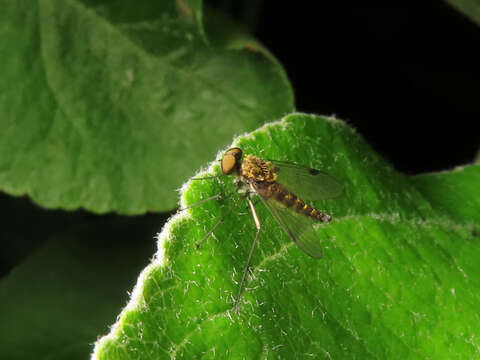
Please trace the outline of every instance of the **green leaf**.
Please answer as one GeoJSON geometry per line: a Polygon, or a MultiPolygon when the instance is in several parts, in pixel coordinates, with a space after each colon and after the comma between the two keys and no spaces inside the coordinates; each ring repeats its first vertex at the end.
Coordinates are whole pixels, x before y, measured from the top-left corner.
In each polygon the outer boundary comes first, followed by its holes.
{"type": "Polygon", "coordinates": [[[202,22],[203,13],[201,1],[119,1],[41,0],[36,2],[26,1],[3,1],[0,14],[1,52],[4,56],[1,69],[0,96],[0,126],[2,130],[0,145],[0,189],[12,195],[26,194],[43,207],[72,209],[82,207],[97,213],[112,211],[127,214],[138,214],[148,210],[163,211],[174,208],[177,197],[175,189],[234,135],[249,130],[291,111],[293,107],[292,91],[282,67],[260,48],[248,49],[246,40],[242,40],[243,47],[238,46],[238,29],[230,25],[215,26],[217,32],[224,30],[223,41],[208,42],[202,22]]]}
{"type": "MultiPolygon", "coordinates": [[[[0,281],[0,318],[1,358],[10,360],[33,359],[49,359],[64,360],[86,359],[98,334],[108,330],[107,324],[113,322],[119,307],[123,306],[127,299],[126,289],[132,286],[139,271],[146,264],[153,249],[152,235],[162,220],[161,216],[150,216],[146,218],[125,219],[119,221],[118,217],[100,218],[92,217],[81,226],[75,226],[71,220],[70,235],[54,235],[36,252],[19,265],[0,281]]],[[[36,230],[39,224],[27,223],[36,230]]],[[[70,220],[77,219],[78,217],[70,215],[70,220]]]]}
{"type": "Polygon", "coordinates": [[[447,4],[448,3],[462,13],[478,24],[480,24],[480,0],[446,0],[447,4]]]}
{"type": "Polygon", "coordinates": [[[480,207],[480,200],[478,186],[478,174],[479,166],[474,166],[469,165],[462,167],[458,167],[450,171],[424,175],[412,178],[413,183],[426,199],[436,208],[440,210],[451,219],[461,222],[467,219],[476,223],[480,223],[480,214],[478,210],[480,207]]]}
{"type": "MultiPolygon", "coordinates": [[[[480,330],[480,286],[478,260],[480,256],[480,166],[468,166],[450,173],[434,174],[411,178],[398,173],[369,147],[358,134],[339,120],[300,114],[294,114],[235,140],[233,145],[262,158],[288,161],[320,169],[336,177],[344,186],[343,196],[313,204],[332,216],[332,222],[316,226],[318,239],[324,250],[324,259],[312,259],[295,246],[260,202],[256,205],[262,228],[242,297],[239,315],[234,312],[235,299],[247,256],[255,234],[255,227],[245,202],[237,196],[231,179],[226,177],[192,181],[185,186],[182,201],[185,206],[220,193],[223,197],[183,211],[171,219],[159,237],[157,257],[142,273],[129,304],[110,333],[96,344],[94,359],[245,358],[383,358],[394,359],[417,358],[472,358],[480,356],[476,336],[480,330]],[[223,215],[227,217],[198,251],[194,246],[223,215]]],[[[218,162],[214,162],[207,173],[199,173],[198,177],[220,173],[218,162]]]]}

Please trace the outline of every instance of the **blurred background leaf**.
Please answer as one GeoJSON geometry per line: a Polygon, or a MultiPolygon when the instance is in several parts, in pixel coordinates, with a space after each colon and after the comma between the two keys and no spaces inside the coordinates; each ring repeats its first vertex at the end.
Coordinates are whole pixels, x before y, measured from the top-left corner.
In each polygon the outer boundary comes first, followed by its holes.
{"type": "Polygon", "coordinates": [[[476,0],[445,0],[452,6],[478,24],[480,24],[480,1],[476,0]]]}
{"type": "MultiPolygon", "coordinates": [[[[0,281],[0,334],[2,349],[2,358],[13,360],[18,359],[85,359],[91,351],[91,344],[97,339],[98,335],[108,330],[107,325],[115,320],[118,309],[125,305],[128,295],[127,290],[131,288],[140,270],[146,265],[154,250],[153,236],[159,229],[164,218],[158,215],[136,218],[123,218],[123,222],[114,216],[98,218],[79,213],[68,216],[71,222],[75,219],[83,225],[74,225],[67,231],[60,231],[46,239],[44,244],[8,275],[0,281]]],[[[41,231],[34,236],[43,236],[41,231]]],[[[7,221],[11,219],[3,217],[7,221]]]]}
{"type": "Polygon", "coordinates": [[[0,30],[3,41],[1,52],[6,55],[1,71],[3,80],[0,85],[0,125],[2,132],[0,167],[0,189],[12,195],[27,194],[42,207],[72,209],[81,207],[96,213],[114,211],[124,214],[138,214],[148,211],[167,211],[175,207],[177,195],[175,191],[192,172],[209,159],[236,134],[253,129],[265,122],[293,110],[292,90],[281,66],[252,41],[252,47],[247,47],[249,36],[243,35],[242,48],[231,49],[229,31],[240,32],[226,19],[215,30],[225,34],[220,47],[210,44],[202,24],[202,3],[198,1],[144,1],[135,3],[128,1],[79,1],[42,0],[35,3],[27,1],[3,2],[0,17],[0,30]]]}

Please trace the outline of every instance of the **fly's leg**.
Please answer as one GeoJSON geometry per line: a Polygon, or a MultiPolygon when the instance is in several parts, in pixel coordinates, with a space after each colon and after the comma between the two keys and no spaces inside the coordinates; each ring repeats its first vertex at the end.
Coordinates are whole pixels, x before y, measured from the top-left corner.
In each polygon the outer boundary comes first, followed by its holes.
{"type": "MultiPolygon", "coordinates": [[[[259,200],[258,196],[253,202],[253,205],[256,206],[258,204],[259,200]]],[[[253,191],[252,194],[255,194],[253,191]]]]}
{"type": "Polygon", "coordinates": [[[195,246],[198,250],[204,241],[208,239],[218,226],[222,224],[230,213],[231,213],[234,207],[235,206],[232,206],[225,215],[220,218],[217,222],[204,236],[199,242],[195,244],[195,246]]]}
{"type": "Polygon", "coordinates": [[[248,196],[247,199],[257,230],[254,241],[252,244],[248,257],[245,267],[244,266],[242,277],[238,291],[235,307],[235,311],[238,315],[239,309],[241,296],[246,277],[250,264],[253,253],[257,243],[261,228],[261,224],[255,209],[254,204],[248,196]]]}
{"type": "MultiPolygon", "coordinates": [[[[216,228],[224,222],[226,218],[232,211],[236,204],[236,202],[230,208],[225,215],[220,218],[217,222],[204,236],[200,241],[195,244],[195,247],[198,249],[203,243],[206,240],[210,237],[216,228]]],[[[212,200],[219,200],[226,196],[230,191],[226,191],[209,197],[201,200],[193,204],[187,206],[178,210],[178,212],[184,211],[201,205],[212,200]]],[[[190,180],[202,180],[215,179],[221,176],[208,176],[206,177],[198,178],[194,178],[190,180]]]]}
{"type": "Polygon", "coordinates": [[[221,193],[215,195],[199,201],[195,203],[180,209],[177,211],[184,211],[188,209],[196,207],[211,200],[218,200],[223,197],[221,193]]]}
{"type": "MultiPolygon", "coordinates": [[[[211,200],[218,200],[222,198],[227,192],[223,192],[218,194],[217,194],[207,198],[199,201],[193,204],[187,206],[178,210],[178,212],[186,210],[192,208],[196,207],[211,200]]],[[[218,175],[208,176],[196,178],[192,178],[191,181],[200,181],[214,179],[218,179],[222,177],[223,175],[222,174],[218,175]]],[[[235,185],[237,185],[236,182],[235,185]]]]}
{"type": "Polygon", "coordinates": [[[222,175],[221,173],[220,175],[206,176],[205,177],[193,178],[191,180],[195,181],[199,180],[214,179],[220,178],[222,175]]]}
{"type": "MultiPolygon", "coordinates": [[[[256,192],[252,191],[247,191],[246,193],[241,195],[240,198],[241,199],[251,199],[251,197],[249,196],[256,194],[256,192]]],[[[259,200],[258,196],[255,200],[252,200],[254,206],[256,206],[258,204],[259,200]]],[[[245,210],[251,209],[250,203],[245,206],[245,210]]]]}
{"type": "MultiPolygon", "coordinates": [[[[236,206],[239,200],[235,200],[232,206],[228,209],[227,213],[220,218],[215,224],[204,236],[200,241],[195,244],[195,248],[199,249],[203,242],[207,240],[212,234],[219,225],[221,225],[230,214],[236,206]]],[[[200,201],[201,202],[205,202],[217,197],[217,198],[221,198],[223,194],[218,194],[216,195],[200,201]]],[[[198,202],[194,204],[192,205],[197,207],[198,203],[198,202]]]]}

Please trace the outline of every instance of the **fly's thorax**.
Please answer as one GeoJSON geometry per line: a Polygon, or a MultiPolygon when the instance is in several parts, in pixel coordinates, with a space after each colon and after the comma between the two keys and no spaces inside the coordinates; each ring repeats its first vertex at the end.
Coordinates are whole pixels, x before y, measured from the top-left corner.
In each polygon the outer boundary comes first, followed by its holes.
{"type": "Polygon", "coordinates": [[[243,160],[240,169],[240,176],[244,178],[248,182],[261,182],[272,183],[276,181],[276,174],[273,170],[273,165],[269,162],[258,158],[252,155],[247,155],[243,160]]]}

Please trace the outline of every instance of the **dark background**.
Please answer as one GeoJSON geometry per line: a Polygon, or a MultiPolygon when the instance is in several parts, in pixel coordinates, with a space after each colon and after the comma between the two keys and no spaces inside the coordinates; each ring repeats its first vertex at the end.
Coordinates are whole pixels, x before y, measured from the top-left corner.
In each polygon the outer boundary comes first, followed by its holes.
{"type": "Polygon", "coordinates": [[[298,111],[335,116],[345,120],[367,139],[369,143],[399,170],[411,174],[441,170],[468,163],[474,159],[480,145],[479,66],[480,27],[446,3],[438,1],[393,1],[381,2],[310,1],[296,2],[260,1],[252,8],[252,1],[209,1],[253,29],[254,34],[283,64],[293,85],[298,111]]]}
{"type": "MultiPolygon", "coordinates": [[[[254,34],[282,63],[293,85],[298,111],[336,116],[345,120],[367,139],[370,144],[399,170],[411,174],[441,170],[471,162],[478,151],[480,142],[479,70],[480,58],[476,51],[480,43],[480,28],[465,16],[441,1],[389,1],[387,5],[374,5],[365,1],[349,4],[345,2],[323,1],[286,2],[274,1],[211,1],[207,4],[216,6],[250,28],[254,34]]],[[[97,221],[97,216],[81,212],[46,211],[32,204],[28,198],[16,198],[0,194],[0,208],[4,214],[15,215],[15,222],[3,222],[0,231],[0,276],[5,274],[48,237],[51,230],[68,229],[80,220],[88,222],[97,221]]],[[[151,219],[146,216],[131,220],[142,230],[151,219]]],[[[144,240],[151,248],[150,255],[155,245],[150,237],[144,240]]]]}

